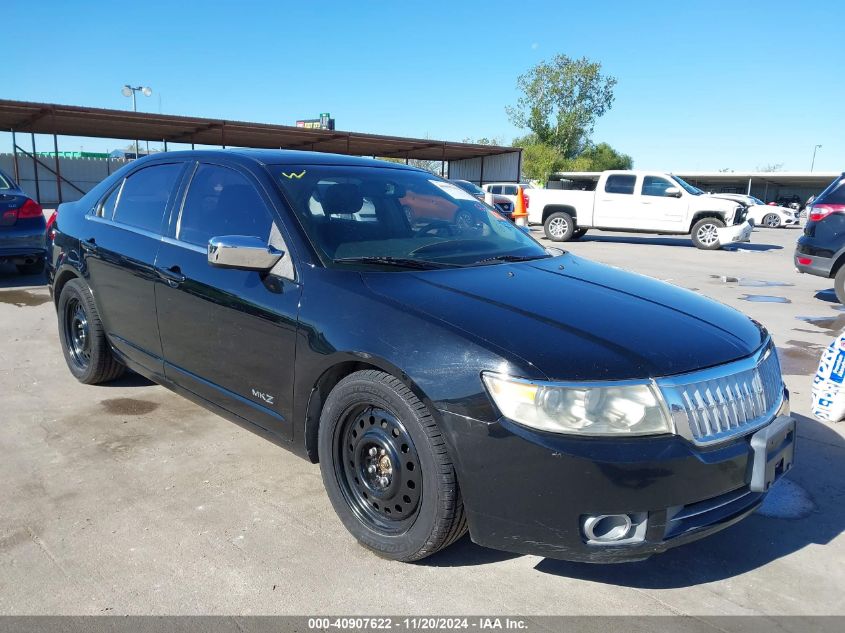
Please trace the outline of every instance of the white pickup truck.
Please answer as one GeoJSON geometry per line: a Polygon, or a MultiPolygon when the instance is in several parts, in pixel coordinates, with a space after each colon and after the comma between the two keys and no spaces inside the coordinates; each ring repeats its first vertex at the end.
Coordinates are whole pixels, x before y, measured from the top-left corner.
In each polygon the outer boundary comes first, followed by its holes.
{"type": "Polygon", "coordinates": [[[629,171],[605,171],[599,175],[594,191],[546,189],[529,189],[525,191],[529,224],[543,225],[546,237],[559,242],[581,238],[591,227],[603,230],[667,234],[690,235],[694,245],[700,249],[714,250],[731,243],[748,241],[753,226],[746,220],[746,207],[734,201],[712,197],[674,175],[660,172],[629,171]]]}

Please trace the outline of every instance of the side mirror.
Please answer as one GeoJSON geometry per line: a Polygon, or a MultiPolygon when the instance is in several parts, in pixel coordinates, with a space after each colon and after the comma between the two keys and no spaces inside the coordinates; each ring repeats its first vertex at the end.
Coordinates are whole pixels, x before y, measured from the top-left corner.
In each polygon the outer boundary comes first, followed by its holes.
{"type": "Polygon", "coordinates": [[[284,253],[267,245],[264,241],[256,237],[235,235],[229,236],[212,237],[209,241],[207,254],[208,262],[211,266],[223,268],[231,268],[260,271],[268,271],[280,260],[284,253]]]}
{"type": "Polygon", "coordinates": [[[669,197],[680,198],[682,195],[681,190],[677,187],[668,187],[664,192],[664,197],[669,197]]]}

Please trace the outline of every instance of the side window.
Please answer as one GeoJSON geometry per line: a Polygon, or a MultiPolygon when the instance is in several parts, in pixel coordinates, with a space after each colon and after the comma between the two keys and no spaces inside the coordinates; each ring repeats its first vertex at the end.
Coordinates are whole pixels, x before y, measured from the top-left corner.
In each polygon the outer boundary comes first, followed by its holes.
{"type": "Polygon", "coordinates": [[[636,179],[636,175],[615,174],[608,176],[605,185],[605,192],[607,193],[633,195],[636,179]]]}
{"type": "Polygon", "coordinates": [[[111,220],[113,218],[115,207],[120,196],[123,186],[126,181],[124,179],[114,188],[100,204],[97,208],[95,214],[99,217],[111,220]]]}
{"type": "Polygon", "coordinates": [[[489,192],[493,194],[496,194],[501,195],[502,193],[502,186],[500,185],[494,185],[489,187],[489,192]]]}
{"type": "Polygon", "coordinates": [[[517,195],[517,187],[514,185],[510,186],[504,186],[502,189],[504,195],[517,195]]]}
{"type": "Polygon", "coordinates": [[[113,219],[119,223],[157,233],[161,230],[162,219],[170,197],[173,193],[177,180],[183,167],[183,163],[172,163],[146,167],[130,175],[124,182],[119,193],[113,219]]]}
{"type": "Polygon", "coordinates": [[[665,195],[665,191],[670,188],[676,186],[664,178],[651,176],[645,176],[643,182],[641,190],[642,195],[647,196],[656,196],[660,197],[665,195]]]}
{"type": "Polygon", "coordinates": [[[178,224],[177,239],[199,246],[206,247],[210,238],[217,236],[238,235],[258,237],[267,242],[273,224],[272,216],[258,192],[246,177],[234,170],[222,166],[200,164],[196,171],[190,184],[178,224]]]}

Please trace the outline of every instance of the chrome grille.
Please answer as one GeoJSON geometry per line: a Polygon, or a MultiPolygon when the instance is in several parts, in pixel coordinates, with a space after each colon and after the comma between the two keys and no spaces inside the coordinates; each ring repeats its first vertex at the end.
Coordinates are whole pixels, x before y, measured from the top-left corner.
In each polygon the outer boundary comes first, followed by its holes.
{"type": "Polygon", "coordinates": [[[722,366],[696,373],[657,381],[665,398],[679,434],[686,436],[697,444],[709,444],[749,432],[769,421],[783,402],[783,384],[777,355],[773,345],[769,343],[755,356],[722,366]]]}

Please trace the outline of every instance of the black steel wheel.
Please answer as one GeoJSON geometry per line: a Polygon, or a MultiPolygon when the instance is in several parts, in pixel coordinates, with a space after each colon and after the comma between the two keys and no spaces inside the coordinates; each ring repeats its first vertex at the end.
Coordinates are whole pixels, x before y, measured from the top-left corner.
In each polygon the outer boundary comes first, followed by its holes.
{"type": "Polygon", "coordinates": [[[466,532],[466,519],[456,473],[439,428],[426,407],[404,383],[391,375],[377,370],[362,370],[345,377],[330,391],[322,410],[318,435],[318,453],[323,481],[332,504],[343,524],[358,541],[382,557],[403,561],[415,561],[430,555],[451,544],[466,532]]]}
{"type": "Polygon", "coordinates": [[[126,368],[113,354],[109,344],[92,295],[88,287],[82,279],[73,279],[65,284],[60,293],[57,308],[60,341],[67,365],[72,374],[81,382],[88,384],[95,384],[110,381],[120,376],[126,368]]]}
{"type": "Polygon", "coordinates": [[[348,504],[361,520],[377,530],[392,533],[404,531],[416,519],[422,490],[421,465],[413,440],[399,419],[384,409],[358,406],[348,412],[336,436],[336,475],[348,504]]]}

